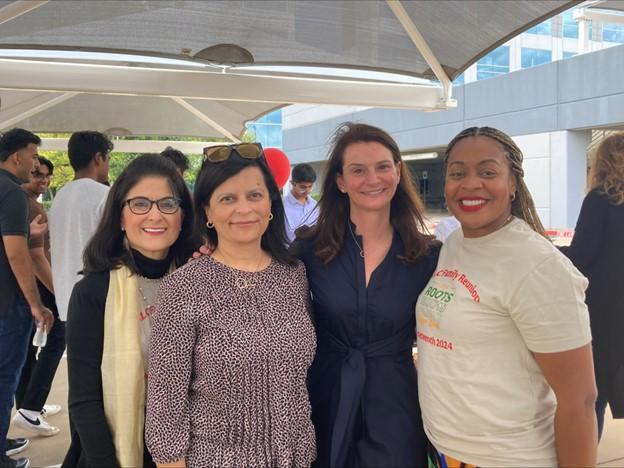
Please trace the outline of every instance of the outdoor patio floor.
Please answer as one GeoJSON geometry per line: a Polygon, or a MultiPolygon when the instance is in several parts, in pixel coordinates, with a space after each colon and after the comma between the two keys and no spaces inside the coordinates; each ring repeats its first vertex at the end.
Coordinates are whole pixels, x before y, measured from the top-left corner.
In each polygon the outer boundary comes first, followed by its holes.
{"type": "MultiPolygon", "coordinates": [[[[63,358],[59,367],[48,402],[61,404],[63,408],[59,414],[49,417],[49,423],[60,427],[60,433],[52,437],[30,436],[24,431],[16,427],[10,427],[9,437],[30,437],[30,443],[26,450],[19,455],[28,457],[31,463],[30,468],[52,466],[61,463],[69,444],[69,428],[67,412],[67,374],[66,359],[63,358]]],[[[603,467],[615,467],[624,468],[624,420],[613,420],[609,412],[605,422],[604,435],[599,447],[598,466],[603,467]]]]}

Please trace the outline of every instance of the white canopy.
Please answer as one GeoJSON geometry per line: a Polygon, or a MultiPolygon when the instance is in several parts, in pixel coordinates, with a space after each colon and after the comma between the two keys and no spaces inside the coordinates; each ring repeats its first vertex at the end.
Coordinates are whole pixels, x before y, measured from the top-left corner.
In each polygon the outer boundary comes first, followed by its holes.
{"type": "Polygon", "coordinates": [[[222,1],[160,0],[125,1],[107,0],[52,0],[14,1],[0,0],[0,58],[0,128],[18,124],[37,131],[71,131],[79,128],[116,129],[121,134],[219,135],[236,140],[246,121],[287,103],[322,103],[435,110],[456,106],[451,93],[451,80],[485,54],[526,29],[580,2],[567,0],[476,0],[362,0],[309,1],[305,0],[222,1]],[[19,120],[26,108],[42,110],[19,120]],[[369,72],[369,79],[359,78],[354,69],[369,72]],[[301,67],[316,67],[313,75],[302,72],[301,67]],[[84,52],[97,52],[102,55],[84,56],[84,52]],[[382,72],[370,80],[370,72],[382,72]],[[127,55],[141,55],[140,61],[127,55]]]}

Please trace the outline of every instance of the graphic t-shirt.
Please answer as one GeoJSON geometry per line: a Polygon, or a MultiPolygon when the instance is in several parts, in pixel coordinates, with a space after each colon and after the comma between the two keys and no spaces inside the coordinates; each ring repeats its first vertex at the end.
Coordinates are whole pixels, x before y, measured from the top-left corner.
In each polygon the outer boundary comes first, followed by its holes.
{"type": "Polygon", "coordinates": [[[528,466],[557,466],[553,423],[556,404],[554,393],[544,378],[531,352],[554,353],[578,348],[591,342],[589,319],[583,296],[588,282],[570,262],[547,240],[536,233],[521,219],[515,220],[492,234],[478,238],[464,238],[461,228],[451,234],[442,248],[437,269],[416,304],[419,392],[425,430],[432,443],[439,451],[464,462],[484,467],[528,466]]]}

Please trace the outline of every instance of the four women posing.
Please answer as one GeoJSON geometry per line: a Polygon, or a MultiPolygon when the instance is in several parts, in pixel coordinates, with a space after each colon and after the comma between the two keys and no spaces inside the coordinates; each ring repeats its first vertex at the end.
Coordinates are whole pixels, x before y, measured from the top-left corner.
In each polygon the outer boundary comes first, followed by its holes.
{"type": "Polygon", "coordinates": [[[121,176],[109,195],[110,210],[127,232],[110,233],[117,251],[94,250],[119,261],[85,268],[89,275],[76,287],[68,332],[70,410],[75,436],[66,463],[81,466],[146,466],[153,459],[162,466],[244,466],[395,467],[452,466],[455,462],[478,466],[521,466],[592,465],[596,457],[595,396],[587,311],[583,301],[586,281],[545,237],[522,178],[521,153],[506,134],[487,128],[465,130],[450,143],[445,159],[447,204],[462,226],[442,248],[425,233],[422,206],[395,141],[380,129],[362,124],[346,124],[337,130],[327,167],[317,226],[302,230],[290,253],[285,250],[283,206],[259,145],[243,144],[207,149],[194,194],[197,231],[215,251],[182,267],[162,281],[158,304],[146,327],[138,318],[140,297],[149,303],[144,276],[158,278],[179,263],[173,247],[181,238],[194,245],[184,226],[194,217],[175,184],[165,184],[161,193],[150,193],[157,183],[121,189],[121,176]],[[152,241],[175,224],[128,223],[129,210],[136,216],[168,218],[178,212],[180,238],[158,250],[158,259],[131,239],[130,225],[152,241]],[[94,276],[106,278],[108,293],[95,293],[88,287],[94,276]],[[87,321],[95,322],[88,347],[76,333],[87,321]],[[420,373],[418,383],[411,353],[417,329],[420,373]],[[147,369],[147,417],[143,449],[145,373],[147,369]],[[150,274],[141,258],[163,267],[150,274]],[[110,386],[118,379],[124,380],[113,393],[110,386]]]}

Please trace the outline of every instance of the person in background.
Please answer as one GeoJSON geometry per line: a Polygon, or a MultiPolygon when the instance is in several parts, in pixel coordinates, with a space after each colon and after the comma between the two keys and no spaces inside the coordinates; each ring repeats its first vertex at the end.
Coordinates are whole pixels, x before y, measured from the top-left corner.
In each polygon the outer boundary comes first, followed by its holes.
{"type": "Polygon", "coordinates": [[[82,257],[84,248],[96,229],[109,188],[104,184],[108,178],[110,152],[113,148],[113,144],[104,134],[94,131],[80,131],[71,135],[68,144],[68,154],[70,163],[75,173],[75,178],[59,190],[54,198],[48,214],[50,227],[50,246],[52,274],[56,303],[61,321],[66,321],[68,303],[74,285],[79,279],[79,273],[83,268],[82,257]]]}
{"type": "Polygon", "coordinates": [[[185,173],[189,168],[189,160],[187,156],[182,152],[168,145],[160,154],[160,155],[174,163],[178,171],[183,178],[185,173]]]}
{"type": "Polygon", "coordinates": [[[291,189],[283,198],[283,202],[286,214],[286,230],[288,242],[292,243],[296,237],[295,232],[298,228],[306,225],[313,226],[316,222],[318,217],[317,202],[310,195],[317,177],[315,171],[309,164],[302,163],[297,165],[292,169],[291,178],[291,189]]]}
{"type": "Polygon", "coordinates": [[[561,247],[562,251],[589,280],[586,298],[590,316],[595,373],[598,390],[596,409],[599,437],[603,432],[605,411],[608,402],[613,418],[624,418],[624,294],[621,290],[624,276],[624,133],[615,133],[604,139],[598,147],[591,165],[589,177],[589,191],[583,202],[573,238],[570,247],[561,247]]]}
{"type": "MultiPolygon", "coordinates": [[[[46,417],[58,413],[61,409],[59,405],[45,405],[59,363],[65,349],[65,324],[59,319],[53,291],[49,247],[49,234],[47,231],[43,236],[30,236],[28,244],[38,288],[42,303],[53,312],[55,319],[53,327],[49,330],[45,347],[30,346],[15,395],[16,413],[12,422],[29,432],[51,437],[59,432],[59,428],[48,424],[46,417]]],[[[42,204],[37,201],[38,197],[47,192],[53,174],[54,164],[44,157],[38,156],[39,167],[33,171],[29,182],[21,185],[28,197],[29,209],[29,221],[40,215],[44,223],[48,221],[42,204]]],[[[30,341],[36,330],[34,326],[30,341]]]]}
{"type": "Polygon", "coordinates": [[[14,397],[22,367],[26,359],[34,318],[38,326],[50,331],[54,322],[54,317],[51,311],[42,304],[37,287],[27,241],[29,233],[27,196],[19,185],[29,181],[32,172],[38,168],[38,146],[42,143],[38,136],[24,129],[16,128],[0,135],[0,283],[2,290],[0,297],[0,467],[27,467],[30,461],[26,458],[12,459],[7,456],[18,453],[25,448],[28,442],[26,439],[7,439],[14,397]]]}
{"type": "Polygon", "coordinates": [[[417,375],[412,356],[415,333],[414,307],[418,296],[433,273],[440,245],[426,231],[423,216],[424,208],[396,142],[384,130],[362,123],[345,123],[336,130],[326,168],[326,173],[319,203],[319,217],[316,226],[300,231],[292,248],[305,264],[313,302],[318,349],[308,378],[313,421],[316,429],[318,458],[314,466],[389,468],[426,467],[426,443],[418,402],[417,375]]]}
{"type": "Polygon", "coordinates": [[[194,203],[199,234],[213,246],[212,256],[204,256],[180,268],[163,281],[154,318],[148,384],[146,439],[151,454],[159,466],[239,468],[308,467],[315,457],[315,441],[306,382],[308,368],[314,356],[316,341],[310,314],[309,295],[304,266],[287,252],[284,226],[284,210],[279,192],[259,144],[242,143],[237,145],[212,146],[204,150],[205,159],[197,179],[194,203]]]}
{"type": "Polygon", "coordinates": [[[445,197],[448,208],[461,224],[461,229],[454,231],[443,245],[435,272],[416,304],[419,383],[419,394],[425,430],[431,443],[428,467],[464,466],[529,467],[595,466],[597,437],[594,407],[596,392],[593,370],[589,318],[583,297],[587,281],[564,255],[559,252],[546,237],[529,192],[523,180],[522,153],[510,137],[498,130],[488,127],[472,127],[461,132],[449,143],[445,155],[445,197]]]}
{"type": "Polygon", "coordinates": [[[72,426],[71,443],[62,467],[150,467],[154,465],[144,443],[144,421],[146,382],[150,353],[151,318],[159,285],[165,275],[186,261],[194,245],[192,234],[193,222],[192,201],[181,177],[173,164],[157,154],[139,156],[124,169],[110,190],[100,222],[84,253],[84,277],[75,286],[70,299],[67,324],[67,357],[69,388],[69,413],[72,426]]]}

